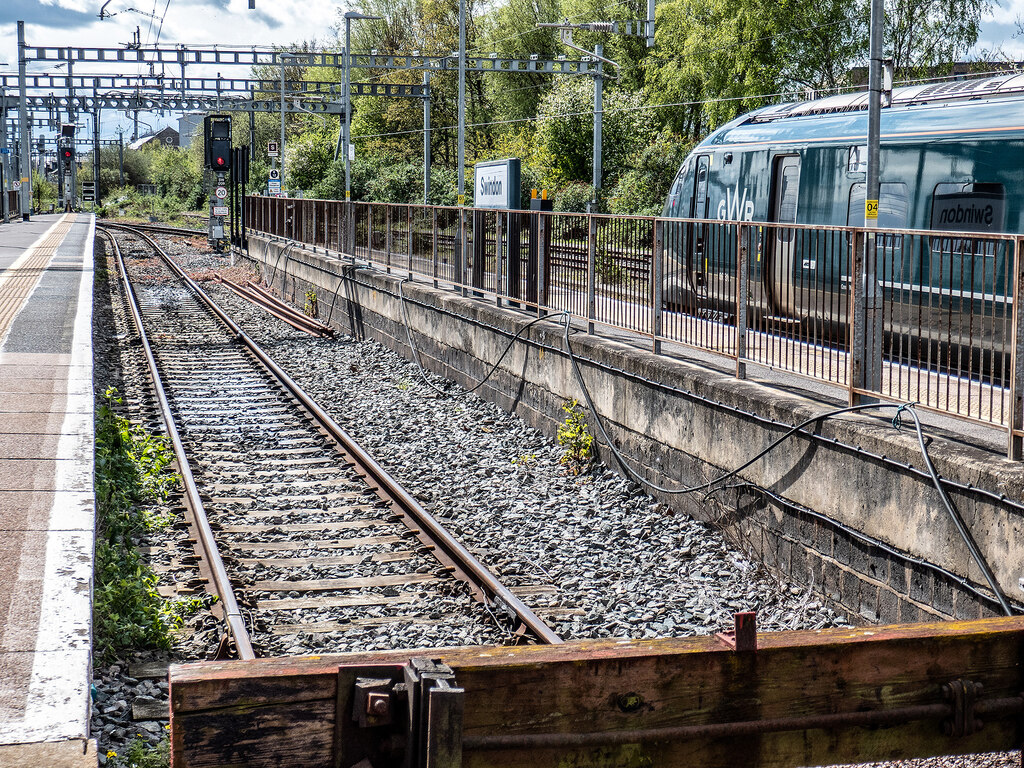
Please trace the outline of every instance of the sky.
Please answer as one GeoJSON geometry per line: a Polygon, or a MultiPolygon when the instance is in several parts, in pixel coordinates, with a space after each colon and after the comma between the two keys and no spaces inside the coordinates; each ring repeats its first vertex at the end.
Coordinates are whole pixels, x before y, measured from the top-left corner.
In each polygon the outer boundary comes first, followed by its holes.
{"type": "MultiPolygon", "coordinates": [[[[248,0],[110,0],[105,11],[113,16],[101,20],[97,17],[104,0],[0,0],[0,64],[0,73],[17,74],[17,20],[26,21],[26,41],[31,45],[103,47],[124,47],[138,27],[142,44],[206,46],[221,45],[226,47],[285,46],[303,41],[325,42],[333,39],[332,25],[346,6],[334,0],[255,0],[256,9],[248,9],[248,0]]],[[[985,19],[976,52],[1000,49],[1008,56],[1024,60],[1024,38],[1015,38],[1017,17],[1024,17],[1024,0],[1002,0],[985,19]]],[[[171,115],[150,115],[140,118],[154,130],[177,123],[171,115]]],[[[103,136],[130,125],[129,120],[103,120],[103,136]]],[[[222,76],[244,77],[249,73],[245,66],[220,67],[222,76]]],[[[216,76],[216,69],[204,71],[192,66],[187,71],[190,76],[216,76]]],[[[108,74],[110,69],[94,66],[92,70],[108,74]]],[[[76,66],[76,74],[84,73],[87,67],[76,66]]],[[[140,133],[146,133],[146,125],[140,122],[140,133]]],[[[63,72],[48,64],[49,71],[63,72]]],[[[38,63],[32,69],[43,69],[38,63]]],[[[131,72],[123,68],[117,72],[131,72]]]]}

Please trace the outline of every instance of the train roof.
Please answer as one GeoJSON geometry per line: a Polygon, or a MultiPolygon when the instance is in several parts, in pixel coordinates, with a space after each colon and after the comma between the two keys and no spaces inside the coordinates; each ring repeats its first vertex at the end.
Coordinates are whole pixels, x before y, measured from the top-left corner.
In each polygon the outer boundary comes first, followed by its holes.
{"type": "MultiPolygon", "coordinates": [[[[928,134],[970,133],[972,129],[989,131],[1002,128],[1024,130],[1024,74],[1010,74],[991,78],[905,86],[893,90],[891,104],[882,110],[882,130],[893,137],[928,134]]],[[[768,106],[739,117],[712,133],[702,145],[731,144],[791,139],[820,140],[852,138],[866,130],[868,91],[860,91],[811,100],[768,106]]]]}

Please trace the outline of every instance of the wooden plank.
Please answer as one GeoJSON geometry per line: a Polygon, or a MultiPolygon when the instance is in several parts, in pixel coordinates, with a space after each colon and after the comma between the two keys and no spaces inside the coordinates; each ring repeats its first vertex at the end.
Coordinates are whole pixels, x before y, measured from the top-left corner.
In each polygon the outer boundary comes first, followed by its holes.
{"type": "Polygon", "coordinates": [[[391,574],[378,576],[296,581],[282,581],[264,580],[255,582],[250,589],[257,591],[330,591],[348,589],[359,589],[392,586],[400,586],[435,581],[437,577],[433,574],[410,573],[412,574],[391,574]]]}
{"type": "Polygon", "coordinates": [[[219,483],[211,485],[203,489],[213,493],[229,493],[248,492],[265,494],[272,493],[277,489],[295,489],[328,487],[338,489],[346,489],[342,492],[351,493],[353,498],[364,498],[371,493],[368,489],[363,489],[361,494],[355,490],[361,488],[358,482],[342,477],[337,477],[332,481],[317,480],[299,481],[252,483],[219,483]]]}
{"type": "Polygon", "coordinates": [[[377,526],[395,527],[391,523],[381,520],[351,520],[349,521],[326,521],[315,523],[289,523],[228,525],[220,526],[218,530],[227,533],[257,533],[275,530],[300,532],[301,531],[315,531],[329,529],[362,529],[377,526]]]}
{"type": "Polygon", "coordinates": [[[374,593],[361,593],[353,595],[345,595],[315,598],[285,598],[273,600],[257,600],[257,607],[261,612],[270,611],[338,607],[360,607],[377,605],[408,604],[415,602],[418,598],[411,594],[404,596],[387,596],[374,593]]]}
{"type": "MultiPolygon", "coordinates": [[[[279,558],[242,558],[235,560],[238,564],[249,565],[262,565],[267,567],[284,569],[305,567],[310,565],[331,566],[351,565],[361,563],[366,555],[350,555],[352,556],[330,557],[317,556],[309,557],[279,558]]],[[[378,562],[399,562],[415,557],[415,553],[408,551],[402,552],[378,553],[371,556],[371,560],[378,562]]]]}
{"type": "Polygon", "coordinates": [[[387,535],[385,536],[370,536],[328,541],[298,541],[264,542],[253,541],[231,542],[229,546],[230,550],[248,550],[289,551],[311,549],[319,550],[355,548],[359,546],[388,545],[402,542],[404,537],[396,535],[387,535]]]}
{"type": "Polygon", "coordinates": [[[154,662],[145,662],[133,663],[129,665],[129,676],[138,679],[158,679],[162,680],[167,678],[170,663],[166,661],[156,661],[154,662]]]}
{"type": "Polygon", "coordinates": [[[169,718],[169,702],[166,700],[158,700],[151,697],[137,696],[132,703],[132,719],[135,721],[158,720],[163,720],[169,718]]]}
{"type": "MultiPolygon", "coordinates": [[[[267,517],[279,517],[283,515],[294,517],[302,517],[332,515],[337,515],[341,509],[341,505],[333,507],[299,508],[277,509],[259,508],[248,511],[246,517],[256,519],[267,517]]],[[[388,513],[381,508],[363,504],[357,504],[353,505],[345,504],[342,509],[346,512],[360,513],[379,517],[366,519],[366,523],[380,522],[380,515],[388,513]]]]}
{"type": "Polygon", "coordinates": [[[284,766],[330,766],[333,748],[336,701],[328,700],[290,702],[286,705],[268,706],[248,706],[191,716],[185,715],[172,719],[171,736],[172,765],[193,768],[225,768],[239,766],[250,768],[280,768],[284,766]]]}
{"type": "Polygon", "coordinates": [[[301,632],[320,634],[348,631],[354,629],[405,624],[414,624],[418,626],[436,626],[443,622],[439,619],[432,619],[428,616],[418,615],[396,615],[398,616],[363,618],[344,622],[332,621],[313,622],[298,624],[283,624],[270,626],[270,631],[274,634],[291,634],[301,632]]]}
{"type": "MultiPolygon", "coordinates": [[[[337,666],[391,662],[426,655],[450,666],[465,694],[463,767],[482,768],[654,765],[659,766],[797,766],[1012,749],[1020,746],[1019,715],[1001,721],[990,717],[980,733],[958,737],[946,736],[936,719],[876,726],[814,727],[777,733],[717,736],[710,732],[671,739],[642,738],[632,743],[559,747],[515,744],[489,749],[487,739],[557,738],[575,740],[646,730],[706,726],[883,710],[942,704],[941,685],[961,678],[985,684],[982,701],[1000,697],[1017,705],[1023,685],[1024,618],[999,618],[978,621],[759,634],[757,652],[734,653],[712,636],[641,641],[609,639],[552,646],[492,647],[341,655],[317,658],[213,663],[172,668],[172,721],[233,712],[258,700],[290,712],[293,701],[335,701],[337,666]]],[[[305,738],[328,741],[332,732],[326,725],[300,722],[305,738]]],[[[251,727],[238,720],[239,738],[257,738],[251,727]]],[[[314,763],[289,753],[289,765],[301,768],[314,763]]],[[[262,746],[270,753],[277,749],[275,739],[265,738],[262,746]]],[[[175,767],[200,764],[175,761],[175,767]]]]}

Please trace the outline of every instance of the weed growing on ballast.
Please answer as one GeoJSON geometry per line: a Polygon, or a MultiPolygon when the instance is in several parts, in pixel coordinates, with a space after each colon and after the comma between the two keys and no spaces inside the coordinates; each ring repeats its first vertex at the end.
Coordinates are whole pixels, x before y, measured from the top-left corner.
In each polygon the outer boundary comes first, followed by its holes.
{"type": "Polygon", "coordinates": [[[537,460],[535,455],[531,453],[524,453],[511,460],[512,465],[526,468],[535,465],[537,460]]]}
{"type": "Polygon", "coordinates": [[[117,768],[167,768],[170,761],[169,740],[165,737],[152,747],[141,735],[137,735],[129,744],[123,755],[111,752],[107,753],[108,760],[107,765],[117,768]]]}
{"type": "Polygon", "coordinates": [[[166,470],[174,455],[166,439],[151,435],[140,426],[117,414],[114,409],[121,401],[115,389],[109,388],[104,394],[96,420],[96,494],[98,521],[94,608],[97,654],[105,661],[111,660],[119,650],[149,647],[170,647],[169,631],[183,624],[182,614],[157,593],[157,577],[143,561],[135,545],[135,539],[144,532],[168,525],[169,520],[149,512],[140,505],[163,502],[178,482],[178,476],[166,470]]]}
{"type": "Polygon", "coordinates": [[[567,414],[563,423],[557,428],[557,443],[565,450],[560,461],[572,475],[577,475],[587,468],[594,458],[593,445],[593,436],[589,433],[584,410],[576,399],[563,403],[562,409],[567,414]]]}
{"type": "Polygon", "coordinates": [[[316,318],[318,317],[318,299],[316,291],[313,288],[305,292],[304,314],[309,317],[316,318]]]}

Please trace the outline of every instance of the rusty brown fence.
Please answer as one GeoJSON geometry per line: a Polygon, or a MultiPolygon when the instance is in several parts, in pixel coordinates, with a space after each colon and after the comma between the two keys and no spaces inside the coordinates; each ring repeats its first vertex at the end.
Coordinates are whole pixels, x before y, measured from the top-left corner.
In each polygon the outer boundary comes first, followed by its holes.
{"type": "Polygon", "coordinates": [[[865,396],[914,403],[923,408],[1006,429],[1009,455],[1021,459],[1024,415],[1024,358],[1018,351],[1024,337],[1015,302],[1024,274],[1018,259],[1024,236],[796,225],[420,206],[256,197],[249,199],[247,227],[256,232],[331,249],[381,267],[537,312],[563,311],[586,322],[647,336],[656,353],[687,346],[731,360],[741,378],[750,363],[843,387],[851,403],[865,396]]]}

